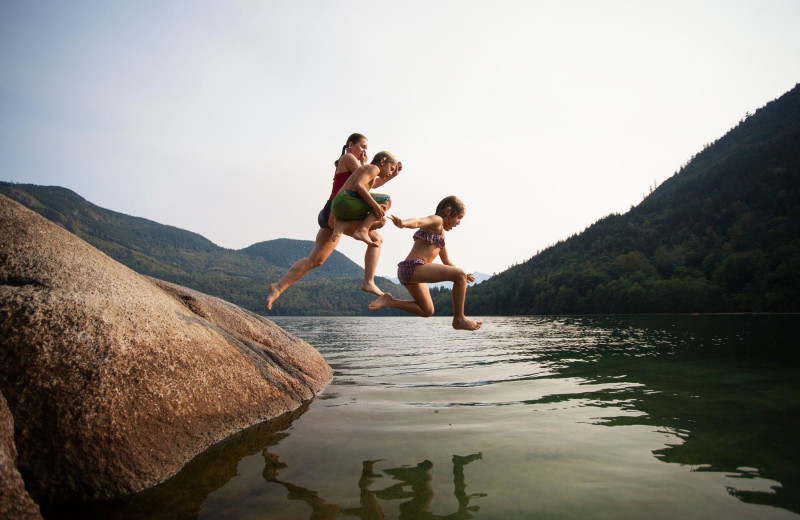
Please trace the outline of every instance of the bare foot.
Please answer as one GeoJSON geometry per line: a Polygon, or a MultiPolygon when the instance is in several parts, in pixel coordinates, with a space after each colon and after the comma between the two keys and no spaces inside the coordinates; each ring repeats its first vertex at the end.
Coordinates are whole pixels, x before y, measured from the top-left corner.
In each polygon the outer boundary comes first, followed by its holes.
{"type": "Polygon", "coordinates": [[[266,300],[267,310],[271,310],[273,303],[277,300],[281,293],[276,284],[269,284],[269,294],[266,300]]]}
{"type": "Polygon", "coordinates": [[[362,241],[366,243],[370,246],[378,247],[376,246],[379,245],[374,243],[369,236],[368,231],[361,228],[353,232],[352,236],[354,239],[362,241]]]}
{"type": "Polygon", "coordinates": [[[389,307],[389,305],[393,298],[390,293],[384,293],[377,299],[372,302],[368,305],[369,310],[377,310],[389,307]]]}
{"type": "Polygon", "coordinates": [[[364,292],[373,294],[377,296],[381,296],[385,293],[374,283],[374,280],[371,280],[368,282],[365,281],[362,285],[362,291],[364,292]]]}
{"type": "Polygon", "coordinates": [[[453,328],[460,330],[477,330],[481,328],[483,322],[478,322],[465,317],[458,320],[454,318],[453,323],[453,328]]]}

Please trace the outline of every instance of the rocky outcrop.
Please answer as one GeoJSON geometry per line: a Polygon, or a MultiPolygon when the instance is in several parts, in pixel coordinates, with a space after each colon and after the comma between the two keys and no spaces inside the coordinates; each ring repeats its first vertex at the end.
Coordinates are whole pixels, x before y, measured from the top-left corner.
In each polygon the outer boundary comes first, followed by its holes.
{"type": "Polygon", "coordinates": [[[176,473],[191,457],[237,430],[292,410],[321,391],[333,376],[329,366],[314,348],[263,318],[221,300],[185,288],[137,274],[61,228],[7,198],[0,195],[0,389],[14,418],[18,469],[33,499],[50,503],[119,496],[149,487],[176,473]]]}
{"type": "Polygon", "coordinates": [[[16,519],[42,519],[39,508],[27,492],[22,478],[17,469],[17,454],[13,436],[14,432],[14,425],[13,418],[4,398],[0,394],[0,518],[9,520],[16,519]]]}

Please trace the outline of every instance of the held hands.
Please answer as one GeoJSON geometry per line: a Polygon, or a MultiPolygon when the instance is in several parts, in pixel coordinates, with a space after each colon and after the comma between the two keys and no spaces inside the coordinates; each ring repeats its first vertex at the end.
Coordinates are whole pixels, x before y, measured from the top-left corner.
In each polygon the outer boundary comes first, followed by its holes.
{"type": "Polygon", "coordinates": [[[402,229],[404,227],[402,219],[396,216],[392,215],[390,217],[393,222],[395,226],[402,229]]]}

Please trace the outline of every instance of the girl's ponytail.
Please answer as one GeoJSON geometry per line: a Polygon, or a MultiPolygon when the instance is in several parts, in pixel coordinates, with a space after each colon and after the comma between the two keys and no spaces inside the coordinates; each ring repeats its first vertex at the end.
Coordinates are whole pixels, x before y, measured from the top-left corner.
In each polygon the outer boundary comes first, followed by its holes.
{"type": "MultiPolygon", "coordinates": [[[[340,157],[345,154],[350,143],[357,143],[366,138],[365,136],[359,133],[352,133],[348,138],[345,144],[342,148],[340,155],[340,157]]],[[[339,158],[338,157],[334,164],[338,167],[339,158]]]]}

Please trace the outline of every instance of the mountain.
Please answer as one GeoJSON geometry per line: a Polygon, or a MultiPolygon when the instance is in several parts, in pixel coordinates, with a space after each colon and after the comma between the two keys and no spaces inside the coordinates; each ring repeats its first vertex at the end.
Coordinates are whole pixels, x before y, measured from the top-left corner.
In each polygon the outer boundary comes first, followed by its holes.
{"type": "MultiPolygon", "coordinates": [[[[70,190],[64,188],[0,182],[0,193],[19,202],[73,233],[118,261],[140,273],[189,287],[222,298],[254,312],[264,313],[268,285],[279,279],[296,260],[307,255],[314,245],[311,241],[280,239],[257,243],[241,250],[231,250],[220,247],[198,234],[138,217],[130,216],[96,206],[70,190]]],[[[340,253],[334,251],[325,264],[314,270],[282,295],[270,315],[367,314],[366,306],[374,297],[360,292],[363,269],[340,253]]],[[[377,284],[386,290],[393,286],[388,280],[379,279],[377,284]]]]}
{"type": "MultiPolygon", "coordinates": [[[[623,313],[754,312],[800,312],[800,85],[748,116],[719,140],[707,146],[628,213],[607,216],[581,232],[468,290],[466,305],[468,315],[623,313]]],[[[448,308],[449,291],[436,292],[437,309],[444,313],[448,308]]]]}

